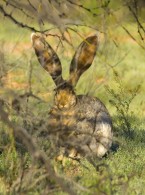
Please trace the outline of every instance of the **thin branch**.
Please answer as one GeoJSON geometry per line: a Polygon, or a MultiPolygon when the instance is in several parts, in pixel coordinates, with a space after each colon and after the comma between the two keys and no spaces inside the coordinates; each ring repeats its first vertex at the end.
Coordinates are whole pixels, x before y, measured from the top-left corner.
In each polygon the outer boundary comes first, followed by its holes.
{"type": "Polygon", "coordinates": [[[74,32],[80,37],[84,40],[85,40],[85,37],[81,35],[78,31],[72,28],[68,27],[67,29],[73,31],[74,32]]]}
{"type": "Polygon", "coordinates": [[[86,7],[81,4],[79,4],[75,3],[70,0],[68,0],[69,3],[83,9],[88,12],[92,14],[94,16],[99,16],[95,13],[93,13],[91,9],[86,7]]]}
{"type": "Polygon", "coordinates": [[[1,11],[3,15],[7,17],[13,22],[19,26],[23,28],[27,28],[29,30],[36,32],[42,32],[35,29],[35,28],[22,23],[16,20],[12,15],[7,13],[4,9],[3,6],[0,5],[0,13],[1,11]]]}
{"type": "Polygon", "coordinates": [[[111,68],[114,68],[115,67],[123,61],[124,61],[124,60],[127,56],[129,52],[127,52],[124,54],[125,55],[121,57],[118,61],[117,63],[116,61],[116,63],[112,65],[108,64],[111,68]]]}
{"type": "Polygon", "coordinates": [[[49,30],[51,29],[48,29],[44,31],[38,30],[35,28],[31,26],[29,26],[20,22],[11,15],[13,14],[9,14],[4,10],[3,6],[0,5],[0,12],[5,16],[8,18],[14,23],[19,26],[23,28],[25,28],[31,31],[35,32],[44,33],[49,30]]]}
{"type": "Polygon", "coordinates": [[[62,40],[62,36],[55,34],[45,33],[45,36],[49,36],[56,37],[58,38],[62,46],[63,46],[62,40]]]}
{"type": "Polygon", "coordinates": [[[30,1],[31,0],[27,0],[31,8],[32,6],[33,10],[37,12],[37,10],[34,6],[30,1]]]}
{"type": "Polygon", "coordinates": [[[88,25],[79,23],[78,24],[74,23],[76,24],[70,23],[66,24],[69,25],[79,27],[80,26],[89,28],[97,31],[101,33],[106,33],[102,31],[101,31],[97,28],[93,26],[88,25]]]}
{"type": "MultiPolygon", "coordinates": [[[[17,126],[12,122],[9,119],[9,118],[8,114],[4,111],[2,102],[0,102],[0,117],[1,119],[9,128],[13,130],[14,134],[14,136],[20,138],[24,144],[27,148],[33,159],[37,162],[41,162],[44,166],[47,172],[52,179],[61,186],[62,190],[66,192],[71,195],[76,195],[76,194],[73,190],[70,185],[66,184],[66,180],[61,177],[57,175],[56,174],[52,166],[50,161],[44,152],[38,149],[37,146],[37,145],[34,140],[27,132],[25,129],[19,126],[17,126]]],[[[49,177],[48,179],[50,179],[49,177]]]]}
{"type": "Polygon", "coordinates": [[[122,26],[122,27],[129,36],[138,44],[141,48],[145,50],[145,47],[142,47],[144,46],[140,44],[133,36],[127,29],[126,27],[122,26]]]}
{"type": "Polygon", "coordinates": [[[136,21],[139,26],[143,31],[145,34],[145,29],[144,28],[140,22],[136,14],[133,10],[129,4],[128,7],[130,11],[133,15],[136,20],[136,21]]]}
{"type": "Polygon", "coordinates": [[[34,19],[34,18],[26,13],[23,9],[24,8],[21,8],[13,4],[9,1],[9,2],[6,1],[7,4],[16,9],[21,11],[23,14],[32,19],[34,19]]]}

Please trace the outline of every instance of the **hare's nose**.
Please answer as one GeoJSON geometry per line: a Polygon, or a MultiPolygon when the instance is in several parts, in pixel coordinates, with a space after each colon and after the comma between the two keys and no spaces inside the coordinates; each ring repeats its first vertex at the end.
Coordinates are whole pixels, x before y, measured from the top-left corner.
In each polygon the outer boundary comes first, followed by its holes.
{"type": "Polygon", "coordinates": [[[59,104],[60,109],[61,108],[64,108],[66,106],[64,105],[66,104],[63,103],[59,104]]]}
{"type": "Polygon", "coordinates": [[[59,108],[61,109],[65,109],[68,108],[68,105],[64,103],[65,104],[59,104],[59,108]]]}

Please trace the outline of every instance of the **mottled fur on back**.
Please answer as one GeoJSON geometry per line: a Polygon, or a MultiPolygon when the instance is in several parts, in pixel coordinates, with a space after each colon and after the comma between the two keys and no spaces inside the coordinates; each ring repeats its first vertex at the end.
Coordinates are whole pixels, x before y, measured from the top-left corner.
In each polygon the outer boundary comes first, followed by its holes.
{"type": "Polygon", "coordinates": [[[74,88],[78,81],[80,77],[91,65],[95,56],[98,45],[98,39],[96,35],[86,38],[79,46],[73,57],[70,67],[70,73],[69,77],[67,81],[63,80],[62,75],[62,70],[60,61],[57,55],[49,44],[45,40],[41,35],[32,34],[32,41],[34,49],[39,61],[43,68],[49,72],[56,85],[55,93],[54,98],[54,104],[49,114],[48,128],[51,129],[52,133],[55,136],[54,141],[55,145],[59,148],[63,148],[63,155],[70,156],[74,155],[74,157],[79,155],[84,156],[96,156],[101,157],[108,151],[111,146],[112,142],[112,121],[110,116],[105,106],[99,99],[95,98],[85,95],[76,95],[74,88]]]}

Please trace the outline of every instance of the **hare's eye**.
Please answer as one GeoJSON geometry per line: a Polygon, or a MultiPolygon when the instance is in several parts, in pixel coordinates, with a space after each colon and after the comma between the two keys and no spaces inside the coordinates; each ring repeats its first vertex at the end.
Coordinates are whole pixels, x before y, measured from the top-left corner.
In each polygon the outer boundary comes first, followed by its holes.
{"type": "Polygon", "coordinates": [[[54,63],[59,63],[59,60],[57,56],[55,55],[53,55],[53,59],[54,63]]]}
{"type": "Polygon", "coordinates": [[[54,91],[56,96],[57,95],[59,94],[59,93],[56,88],[54,91]]]}

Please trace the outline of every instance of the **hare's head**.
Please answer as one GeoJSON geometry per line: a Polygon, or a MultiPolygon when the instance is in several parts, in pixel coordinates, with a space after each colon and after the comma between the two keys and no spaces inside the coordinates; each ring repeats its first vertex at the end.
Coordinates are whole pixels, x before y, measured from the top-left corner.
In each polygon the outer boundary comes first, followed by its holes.
{"type": "Polygon", "coordinates": [[[98,47],[98,40],[96,35],[92,36],[89,37],[82,42],[75,53],[75,54],[71,62],[70,69],[70,73],[69,80],[65,81],[62,76],[62,68],[61,63],[56,53],[52,48],[45,40],[43,36],[33,33],[31,37],[32,39],[33,47],[38,58],[38,60],[43,68],[50,74],[53,80],[56,85],[55,94],[55,105],[60,109],[68,109],[71,107],[75,106],[77,99],[74,91],[74,87],[75,87],[80,77],[91,65],[95,56],[97,47],[98,47]]]}
{"type": "Polygon", "coordinates": [[[55,99],[55,104],[58,108],[62,110],[63,108],[63,110],[66,109],[70,109],[70,108],[75,106],[76,104],[76,96],[72,86],[70,85],[66,82],[65,83],[61,85],[55,89],[55,96],[54,101],[55,99]]]}

